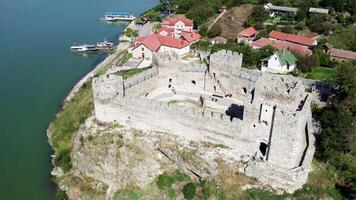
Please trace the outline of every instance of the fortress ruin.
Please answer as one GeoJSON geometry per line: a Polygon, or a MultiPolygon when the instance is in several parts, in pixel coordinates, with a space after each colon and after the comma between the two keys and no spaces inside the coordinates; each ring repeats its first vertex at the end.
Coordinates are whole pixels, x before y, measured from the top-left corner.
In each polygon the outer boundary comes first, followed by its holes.
{"type": "Polygon", "coordinates": [[[249,70],[241,67],[243,55],[223,50],[212,54],[208,58],[191,61],[187,61],[174,55],[164,54],[154,54],[153,61],[153,67],[137,75],[126,79],[115,74],[106,74],[93,79],[93,92],[95,107],[95,115],[98,122],[103,124],[116,122],[136,129],[161,131],[177,135],[188,140],[207,142],[224,145],[239,152],[250,159],[244,170],[245,174],[255,177],[263,183],[292,192],[298,189],[306,182],[314,152],[314,141],[311,111],[311,99],[300,80],[294,77],[286,75],[275,75],[254,70],[249,70]]]}

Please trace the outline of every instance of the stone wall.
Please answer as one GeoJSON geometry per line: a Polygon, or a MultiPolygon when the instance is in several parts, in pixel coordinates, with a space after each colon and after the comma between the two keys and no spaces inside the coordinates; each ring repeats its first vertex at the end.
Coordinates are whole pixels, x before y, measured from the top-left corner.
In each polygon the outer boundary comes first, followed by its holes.
{"type": "Polygon", "coordinates": [[[305,183],[308,172],[311,168],[311,162],[314,152],[314,141],[310,107],[311,99],[301,81],[297,77],[276,75],[266,73],[262,74],[260,71],[241,68],[242,60],[242,54],[221,51],[211,55],[209,69],[204,63],[196,62],[184,62],[174,55],[158,54],[153,55],[154,67],[125,81],[120,77],[109,75],[93,79],[93,89],[96,119],[102,123],[117,122],[132,127],[145,130],[155,130],[174,134],[190,140],[222,144],[251,157],[250,165],[245,169],[247,174],[256,177],[264,183],[291,191],[301,187],[305,183]],[[172,93],[172,88],[185,92],[198,92],[210,90],[209,94],[216,94],[220,91],[224,94],[230,94],[234,97],[244,102],[243,121],[236,118],[231,118],[225,114],[210,112],[200,108],[185,107],[149,99],[164,94],[172,93]],[[151,96],[152,91],[159,93],[151,96]],[[216,85],[220,86],[218,90],[214,89],[216,85]]]}
{"type": "Polygon", "coordinates": [[[249,134],[242,132],[243,123],[240,119],[231,117],[221,113],[216,113],[209,111],[205,111],[202,109],[196,109],[180,106],[173,104],[141,98],[130,97],[126,97],[109,105],[103,105],[101,109],[105,110],[105,115],[97,115],[97,120],[102,123],[111,122],[115,122],[143,130],[154,130],[174,134],[182,137],[188,140],[209,142],[217,144],[222,144],[231,148],[239,150],[240,154],[250,155],[254,153],[255,149],[250,147],[256,146],[254,138],[249,134]]]}

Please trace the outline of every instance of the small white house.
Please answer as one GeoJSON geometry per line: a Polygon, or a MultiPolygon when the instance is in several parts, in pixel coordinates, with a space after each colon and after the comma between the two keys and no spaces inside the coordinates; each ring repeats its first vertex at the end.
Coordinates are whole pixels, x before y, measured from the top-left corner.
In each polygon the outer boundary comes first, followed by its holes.
{"type": "Polygon", "coordinates": [[[278,51],[274,54],[268,58],[262,60],[261,71],[264,72],[281,73],[285,73],[293,71],[295,68],[297,63],[297,59],[292,53],[285,49],[281,51],[278,51]]]}

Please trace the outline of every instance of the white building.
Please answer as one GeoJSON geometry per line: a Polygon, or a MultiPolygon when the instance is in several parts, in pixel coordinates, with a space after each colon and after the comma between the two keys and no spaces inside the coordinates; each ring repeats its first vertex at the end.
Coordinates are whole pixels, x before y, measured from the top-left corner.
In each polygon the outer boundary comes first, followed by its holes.
{"type": "Polygon", "coordinates": [[[177,54],[179,56],[181,56],[187,54],[190,50],[190,45],[192,44],[185,40],[179,39],[177,39],[173,37],[168,37],[157,34],[151,34],[149,35],[137,38],[133,46],[130,51],[133,55],[133,58],[142,59],[152,59],[152,53],[155,52],[169,52],[177,54]]]}
{"type": "Polygon", "coordinates": [[[261,71],[264,72],[269,71],[267,72],[278,73],[285,73],[293,71],[295,68],[297,63],[297,59],[292,53],[287,50],[281,50],[283,51],[278,51],[274,54],[268,58],[262,60],[261,71]]]}

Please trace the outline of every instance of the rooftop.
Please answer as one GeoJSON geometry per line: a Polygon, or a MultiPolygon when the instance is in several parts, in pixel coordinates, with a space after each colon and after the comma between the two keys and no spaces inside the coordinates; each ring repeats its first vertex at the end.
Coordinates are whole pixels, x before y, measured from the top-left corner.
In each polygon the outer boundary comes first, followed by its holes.
{"type": "Polygon", "coordinates": [[[297,58],[289,51],[285,49],[281,51],[279,51],[278,50],[277,55],[280,61],[283,65],[289,64],[292,65],[296,64],[297,58]]]}
{"type": "Polygon", "coordinates": [[[277,31],[272,31],[269,35],[270,37],[275,39],[287,41],[304,45],[309,46],[315,45],[316,41],[314,39],[301,36],[290,34],[285,33],[277,31]]]}
{"type": "Polygon", "coordinates": [[[332,48],[330,50],[330,54],[331,56],[345,59],[352,60],[356,60],[356,52],[344,50],[340,49],[332,48]]]}
{"type": "Polygon", "coordinates": [[[179,17],[181,18],[171,18],[164,20],[162,24],[164,25],[173,26],[178,22],[180,21],[182,22],[187,26],[193,26],[193,20],[183,17],[179,17]]]}
{"type": "Polygon", "coordinates": [[[168,37],[157,34],[149,34],[149,35],[137,38],[135,42],[135,44],[134,49],[141,45],[143,45],[145,46],[153,52],[156,52],[161,46],[165,46],[180,49],[190,45],[188,44],[191,44],[187,41],[181,39],[177,39],[172,37],[168,37]]]}
{"type": "Polygon", "coordinates": [[[255,33],[256,35],[256,30],[252,27],[250,27],[246,29],[239,33],[239,35],[247,37],[250,37],[254,35],[255,33]]]}
{"type": "Polygon", "coordinates": [[[273,47],[279,50],[288,49],[288,50],[298,54],[301,55],[311,55],[312,53],[313,52],[309,49],[301,45],[289,42],[283,41],[278,41],[272,40],[268,38],[260,38],[260,39],[251,43],[250,46],[255,47],[261,48],[268,45],[273,47]]]}
{"type": "Polygon", "coordinates": [[[310,13],[314,13],[327,14],[329,13],[329,9],[317,8],[311,7],[309,10],[310,13]]]}
{"type": "Polygon", "coordinates": [[[276,6],[271,3],[269,3],[265,5],[265,8],[273,10],[281,11],[290,12],[294,12],[296,13],[298,9],[293,7],[280,6],[276,6]]]}

